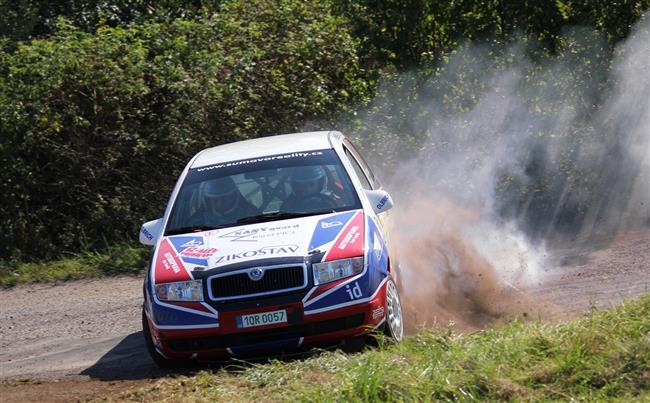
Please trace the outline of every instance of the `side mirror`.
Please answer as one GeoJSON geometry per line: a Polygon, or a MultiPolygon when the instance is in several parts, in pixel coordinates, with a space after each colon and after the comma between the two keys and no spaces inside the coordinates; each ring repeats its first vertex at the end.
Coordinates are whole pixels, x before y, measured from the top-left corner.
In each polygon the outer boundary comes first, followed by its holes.
{"type": "Polygon", "coordinates": [[[393,206],[393,201],[390,195],[386,191],[382,190],[364,190],[365,193],[368,199],[371,204],[373,209],[376,214],[382,213],[392,208],[393,206]]]}
{"type": "Polygon", "coordinates": [[[162,222],[162,218],[150,221],[143,224],[140,231],[139,238],[140,243],[144,245],[148,245],[152,246],[156,244],[157,241],[160,234],[162,222]]]}

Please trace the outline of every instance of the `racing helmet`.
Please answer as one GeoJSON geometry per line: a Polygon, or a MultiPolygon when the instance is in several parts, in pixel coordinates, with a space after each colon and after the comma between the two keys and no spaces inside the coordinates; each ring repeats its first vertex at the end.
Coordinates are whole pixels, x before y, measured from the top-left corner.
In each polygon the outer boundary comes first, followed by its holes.
{"type": "Polygon", "coordinates": [[[315,165],[317,166],[308,166],[294,167],[290,175],[290,181],[293,191],[297,196],[304,197],[314,195],[320,193],[324,188],[326,180],[326,173],[322,166],[315,165]]]}
{"type": "Polygon", "coordinates": [[[239,201],[239,190],[231,177],[223,177],[205,182],[202,190],[205,201],[214,211],[222,215],[229,214],[237,208],[239,201]]]}

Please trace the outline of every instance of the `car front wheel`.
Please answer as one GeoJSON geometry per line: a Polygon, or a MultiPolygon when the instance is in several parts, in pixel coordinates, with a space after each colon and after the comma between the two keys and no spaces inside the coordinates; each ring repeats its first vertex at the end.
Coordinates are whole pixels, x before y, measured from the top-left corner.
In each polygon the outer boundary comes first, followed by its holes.
{"type": "Polygon", "coordinates": [[[402,309],[398,289],[391,277],[389,277],[386,286],[386,318],[384,326],[384,333],[396,342],[400,342],[403,338],[404,330],[402,309]]]}

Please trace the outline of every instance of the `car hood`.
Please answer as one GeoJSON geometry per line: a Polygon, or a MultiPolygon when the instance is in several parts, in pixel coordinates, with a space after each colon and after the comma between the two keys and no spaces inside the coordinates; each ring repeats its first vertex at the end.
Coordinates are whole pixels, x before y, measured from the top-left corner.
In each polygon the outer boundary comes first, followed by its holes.
{"type": "Polygon", "coordinates": [[[301,257],[316,249],[324,254],[323,261],[333,260],[363,255],[365,235],[365,219],[362,209],[345,212],[260,223],[181,235],[168,236],[163,238],[156,254],[155,271],[155,282],[183,281],[193,278],[190,273],[200,267],[210,270],[233,264],[272,258],[301,257]]]}

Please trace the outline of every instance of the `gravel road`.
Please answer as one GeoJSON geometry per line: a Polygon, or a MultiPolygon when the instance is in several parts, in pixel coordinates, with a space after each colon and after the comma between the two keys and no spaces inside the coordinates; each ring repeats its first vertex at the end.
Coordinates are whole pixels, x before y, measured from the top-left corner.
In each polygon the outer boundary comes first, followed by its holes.
{"type": "Polygon", "coordinates": [[[542,278],[542,284],[532,293],[544,296],[558,308],[560,314],[570,314],[583,313],[593,307],[601,309],[614,306],[622,300],[650,292],[650,230],[623,233],[612,239],[608,238],[594,239],[563,249],[555,249],[542,278]]]}
{"type": "MultiPolygon", "coordinates": [[[[0,291],[0,401],[60,401],[81,400],[117,393],[127,387],[135,386],[167,374],[157,369],[147,355],[140,328],[141,294],[142,278],[120,277],[46,285],[26,285],[0,291]]],[[[650,292],[650,230],[623,233],[615,238],[605,238],[554,250],[539,287],[531,292],[543,296],[561,309],[562,314],[580,314],[593,306],[604,307],[612,306],[623,299],[650,292]]]]}
{"type": "Polygon", "coordinates": [[[89,367],[100,357],[129,336],[140,331],[139,319],[142,300],[142,279],[130,277],[84,280],[51,285],[28,285],[0,291],[0,304],[2,308],[0,315],[0,377],[10,377],[31,375],[56,376],[70,374],[89,367]]]}

